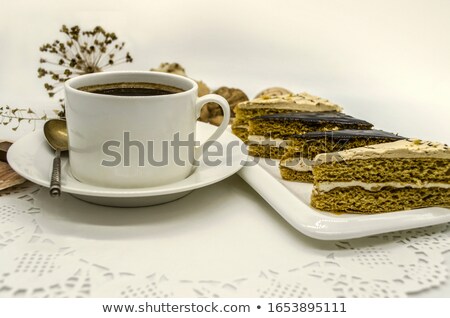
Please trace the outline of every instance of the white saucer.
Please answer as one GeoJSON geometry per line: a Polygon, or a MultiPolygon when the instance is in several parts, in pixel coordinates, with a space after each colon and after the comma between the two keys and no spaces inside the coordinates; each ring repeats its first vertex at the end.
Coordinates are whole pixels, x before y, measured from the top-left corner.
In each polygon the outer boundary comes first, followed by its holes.
{"type": "MultiPolygon", "coordinates": [[[[133,207],[154,205],[169,202],[185,196],[194,190],[220,181],[238,172],[247,160],[247,155],[243,153],[243,145],[241,140],[226,130],[217,141],[222,145],[223,150],[232,142],[237,145],[232,148],[230,154],[225,153],[215,156],[210,160],[220,162],[217,166],[207,164],[202,160],[197,168],[188,178],[175,183],[154,187],[125,189],[101,187],[83,183],[74,178],[70,171],[70,164],[67,156],[62,156],[62,168],[61,187],[63,192],[71,194],[85,201],[102,205],[124,207],[133,207]]],[[[55,152],[48,146],[42,131],[37,131],[24,136],[13,144],[8,151],[7,157],[10,165],[18,174],[35,183],[49,188],[52,162],[55,152]]],[[[203,141],[214,132],[217,127],[205,123],[197,122],[197,140],[203,141]]]]}

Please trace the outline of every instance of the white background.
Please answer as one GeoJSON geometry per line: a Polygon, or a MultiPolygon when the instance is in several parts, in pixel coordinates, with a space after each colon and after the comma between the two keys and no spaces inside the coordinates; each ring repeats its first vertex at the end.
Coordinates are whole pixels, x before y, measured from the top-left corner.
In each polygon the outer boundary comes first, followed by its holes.
{"type": "MultiPolygon", "coordinates": [[[[407,136],[450,142],[450,1],[442,0],[391,1],[343,0],[290,1],[286,0],[214,1],[151,0],[147,1],[91,0],[64,1],[60,0],[0,0],[0,105],[23,106],[51,108],[56,105],[48,98],[43,86],[44,80],[37,78],[40,54],[38,47],[60,37],[59,30],[62,24],[72,25],[79,24],[84,30],[101,24],[106,30],[116,32],[134,58],[134,63],[123,65],[117,69],[146,70],[164,61],[182,63],[191,77],[204,80],[210,87],[231,86],[242,88],[252,98],[258,91],[271,86],[282,86],[297,92],[305,91],[322,96],[342,105],[346,112],[372,122],[378,127],[407,136]]],[[[1,127],[0,140],[8,132],[8,127],[1,127]]],[[[442,288],[427,295],[443,295],[442,288]]]]}
{"type": "Polygon", "coordinates": [[[182,63],[191,77],[203,80],[212,87],[227,85],[241,88],[252,98],[258,91],[271,86],[282,86],[296,92],[305,91],[322,96],[342,105],[347,113],[371,121],[378,127],[407,136],[450,142],[450,1],[442,0],[391,1],[343,0],[290,1],[286,0],[232,1],[156,1],[82,0],[72,1],[50,0],[31,1],[15,0],[0,0],[0,103],[15,106],[48,107],[52,105],[43,87],[44,80],[37,78],[38,61],[41,54],[37,48],[44,43],[51,42],[60,36],[58,30],[62,24],[72,25],[79,24],[83,29],[101,25],[107,30],[116,32],[136,61],[117,68],[146,70],[164,61],[182,63]]]}

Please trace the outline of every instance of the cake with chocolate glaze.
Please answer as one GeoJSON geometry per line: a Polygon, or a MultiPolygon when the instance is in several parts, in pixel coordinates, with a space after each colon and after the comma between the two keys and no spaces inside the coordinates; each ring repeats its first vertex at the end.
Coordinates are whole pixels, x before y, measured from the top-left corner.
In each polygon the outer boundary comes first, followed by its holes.
{"type": "Polygon", "coordinates": [[[314,186],[310,205],[323,211],[368,214],[412,209],[433,206],[450,207],[450,150],[448,146],[440,143],[408,139],[387,143],[380,144],[331,153],[320,154],[315,157],[313,166],[314,186]]]}
{"type": "Polygon", "coordinates": [[[281,175],[283,179],[291,181],[306,182],[313,182],[312,168],[313,160],[317,154],[335,152],[371,145],[396,141],[405,138],[395,134],[379,130],[367,130],[343,129],[345,130],[327,131],[317,131],[293,135],[289,137],[289,143],[281,160],[279,166],[281,175]]]}
{"type": "Polygon", "coordinates": [[[348,129],[371,129],[373,125],[368,122],[342,113],[334,112],[320,112],[298,113],[287,113],[259,116],[249,120],[248,150],[250,155],[262,157],[269,157],[275,159],[280,159],[289,145],[289,137],[293,135],[301,135],[309,132],[318,131],[326,131],[348,129]]]}
{"type": "Polygon", "coordinates": [[[341,112],[342,108],[326,99],[311,95],[305,92],[298,94],[270,95],[263,95],[250,101],[239,103],[234,109],[236,116],[232,126],[233,133],[244,141],[247,141],[249,124],[249,120],[255,117],[272,114],[299,112],[341,112]]]}

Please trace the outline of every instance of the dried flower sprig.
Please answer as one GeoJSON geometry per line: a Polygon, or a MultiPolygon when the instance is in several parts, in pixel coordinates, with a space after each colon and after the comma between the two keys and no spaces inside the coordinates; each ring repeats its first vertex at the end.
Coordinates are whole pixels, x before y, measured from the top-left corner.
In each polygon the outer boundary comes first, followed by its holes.
{"type": "MultiPolygon", "coordinates": [[[[52,43],[43,44],[40,48],[41,52],[47,53],[48,57],[40,58],[40,63],[52,67],[50,70],[39,66],[38,73],[39,78],[47,77],[51,79],[52,83],[45,83],[44,86],[48,93],[49,97],[53,97],[63,88],[62,84],[67,80],[78,75],[89,73],[100,72],[114,65],[133,62],[133,59],[129,53],[120,54],[125,45],[125,42],[119,42],[115,33],[105,31],[101,26],[97,26],[91,30],[83,31],[77,26],[68,27],[64,24],[59,31],[64,34],[65,40],[56,40],[52,43]]],[[[62,98],[58,100],[62,103],[62,98]]]]}
{"type": "MultiPolygon", "coordinates": [[[[7,105],[5,106],[0,106],[0,124],[5,125],[15,125],[11,128],[14,132],[18,129],[22,122],[26,122],[33,125],[33,131],[36,127],[36,123],[39,121],[45,121],[49,118],[47,114],[43,112],[43,115],[39,115],[30,108],[12,108],[7,105]]],[[[55,114],[59,117],[59,110],[54,110],[55,114]]]]}

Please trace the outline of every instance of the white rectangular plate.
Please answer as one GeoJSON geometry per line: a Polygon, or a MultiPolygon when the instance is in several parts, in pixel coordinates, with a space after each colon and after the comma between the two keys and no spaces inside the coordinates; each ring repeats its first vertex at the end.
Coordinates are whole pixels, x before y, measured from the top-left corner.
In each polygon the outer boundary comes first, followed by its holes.
{"type": "Polygon", "coordinates": [[[450,222],[450,209],[442,208],[425,208],[413,210],[369,215],[345,214],[335,214],[316,210],[310,206],[310,198],[312,190],[312,185],[307,183],[291,182],[282,180],[279,172],[277,160],[268,160],[260,159],[258,164],[252,163],[240,170],[239,175],[256,191],[289,223],[296,229],[307,236],[323,240],[335,240],[357,238],[377,234],[450,222]]]}

